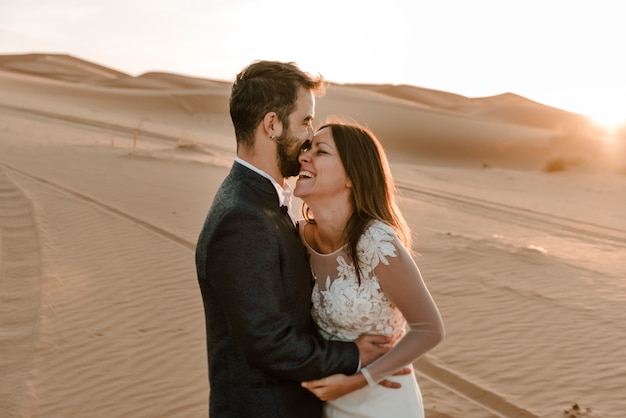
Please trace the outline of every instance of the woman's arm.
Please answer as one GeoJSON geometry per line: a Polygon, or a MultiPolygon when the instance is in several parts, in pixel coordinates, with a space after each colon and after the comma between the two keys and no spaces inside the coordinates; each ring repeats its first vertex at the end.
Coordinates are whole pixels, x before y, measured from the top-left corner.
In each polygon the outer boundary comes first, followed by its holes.
{"type": "Polygon", "coordinates": [[[411,369],[406,367],[438,344],[444,337],[443,321],[433,300],[412,257],[397,238],[392,242],[396,250],[393,255],[386,258],[387,263],[380,263],[375,269],[375,273],[386,296],[401,312],[407,321],[409,328],[406,334],[391,350],[356,374],[348,376],[341,374],[333,375],[318,380],[301,383],[302,385],[323,400],[332,400],[365,386],[378,384],[390,388],[399,388],[400,384],[384,379],[388,376],[412,373],[411,369]]]}
{"type": "Polygon", "coordinates": [[[441,342],[445,333],[442,319],[434,301],[431,296],[414,261],[407,249],[397,239],[393,242],[397,250],[397,256],[387,258],[389,264],[380,263],[375,270],[380,284],[387,298],[401,311],[409,326],[408,332],[390,351],[362,370],[364,376],[370,385],[375,385],[386,377],[393,374],[401,368],[414,362],[441,342]]]}
{"type": "MultiPolygon", "coordinates": [[[[365,387],[369,383],[361,373],[357,373],[349,376],[342,374],[337,374],[313,381],[304,382],[300,385],[310,391],[323,401],[332,401],[355,390],[365,387]]],[[[399,383],[384,379],[377,384],[387,388],[396,389],[402,387],[399,383]]],[[[409,374],[413,372],[412,368],[404,367],[393,375],[402,375],[409,374]]]]}

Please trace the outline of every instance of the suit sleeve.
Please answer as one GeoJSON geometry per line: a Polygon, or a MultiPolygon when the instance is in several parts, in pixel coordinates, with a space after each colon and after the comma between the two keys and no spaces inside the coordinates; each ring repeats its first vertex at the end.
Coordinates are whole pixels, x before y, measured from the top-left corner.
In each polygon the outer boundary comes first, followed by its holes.
{"type": "MultiPolygon", "coordinates": [[[[358,350],[355,344],[349,342],[327,341],[319,337],[311,326],[303,327],[294,325],[291,309],[281,281],[280,248],[280,235],[270,217],[258,211],[239,208],[228,213],[217,227],[214,237],[207,250],[213,261],[207,268],[211,278],[211,287],[223,305],[233,337],[241,348],[246,359],[252,365],[277,377],[297,381],[310,380],[337,373],[352,374],[357,370],[359,358],[358,350]]],[[[294,276],[293,280],[303,279],[294,276]]]]}

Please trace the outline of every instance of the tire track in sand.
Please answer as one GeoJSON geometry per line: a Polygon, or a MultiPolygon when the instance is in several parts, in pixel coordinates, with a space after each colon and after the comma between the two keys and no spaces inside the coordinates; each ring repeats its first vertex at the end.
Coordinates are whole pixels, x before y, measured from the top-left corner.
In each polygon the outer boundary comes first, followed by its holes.
{"type": "Polygon", "coordinates": [[[477,214],[483,217],[501,220],[528,228],[533,228],[537,230],[544,230],[548,226],[558,231],[562,231],[577,236],[583,236],[587,239],[593,239],[612,242],[619,245],[626,245],[626,230],[573,219],[567,217],[501,203],[462,195],[424,187],[417,186],[401,182],[395,182],[406,197],[412,197],[423,202],[427,196],[427,202],[447,207],[462,208],[464,212],[477,214]]]}
{"type": "Polygon", "coordinates": [[[9,418],[17,416],[25,391],[25,381],[29,372],[38,331],[41,273],[41,256],[37,228],[31,202],[24,192],[0,168],[0,247],[1,251],[0,262],[0,376],[3,381],[2,387],[5,391],[0,392],[0,409],[5,417],[9,418]]]}
{"type": "MultiPolygon", "coordinates": [[[[42,258],[42,273],[38,336],[34,341],[32,359],[17,391],[24,398],[10,418],[25,416],[58,418],[88,416],[96,411],[103,416],[117,417],[136,416],[164,417],[205,415],[207,387],[205,343],[201,299],[195,285],[190,248],[195,246],[163,229],[145,222],[106,204],[41,176],[5,166],[6,171],[36,202],[42,258]]],[[[12,350],[16,345],[13,339],[8,338],[12,350]]]]}
{"type": "Polygon", "coordinates": [[[414,365],[417,373],[428,380],[457,394],[488,411],[498,417],[509,418],[513,417],[524,418],[540,418],[540,416],[529,411],[510,402],[498,394],[485,389],[465,378],[459,373],[447,367],[435,357],[427,354],[417,361],[414,365]]]}
{"type": "Polygon", "coordinates": [[[167,230],[136,217],[96,199],[67,187],[16,168],[4,163],[0,163],[0,166],[4,166],[14,172],[36,181],[47,186],[63,192],[84,202],[87,202],[109,212],[126,219],[135,224],[140,226],[179,244],[195,252],[196,243],[185,239],[167,230]]]}

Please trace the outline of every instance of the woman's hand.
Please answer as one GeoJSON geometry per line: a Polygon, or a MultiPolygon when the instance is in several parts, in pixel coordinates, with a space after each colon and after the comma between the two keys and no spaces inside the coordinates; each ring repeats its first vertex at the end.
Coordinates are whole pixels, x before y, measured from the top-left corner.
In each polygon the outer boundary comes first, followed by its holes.
{"type": "MultiPolygon", "coordinates": [[[[305,388],[324,401],[329,401],[334,400],[353,391],[363,388],[368,384],[364,376],[360,372],[353,375],[348,376],[344,374],[336,374],[320,379],[301,383],[301,386],[305,388]]],[[[384,379],[377,384],[390,389],[396,389],[401,388],[401,384],[387,379],[384,379]]],[[[412,369],[408,367],[404,367],[393,374],[396,376],[400,376],[413,373],[412,369]]]]}
{"type": "Polygon", "coordinates": [[[353,391],[367,386],[367,382],[364,376],[360,373],[356,373],[356,374],[348,376],[344,374],[337,374],[313,381],[302,382],[302,386],[307,389],[323,401],[329,401],[334,400],[353,391]]]}

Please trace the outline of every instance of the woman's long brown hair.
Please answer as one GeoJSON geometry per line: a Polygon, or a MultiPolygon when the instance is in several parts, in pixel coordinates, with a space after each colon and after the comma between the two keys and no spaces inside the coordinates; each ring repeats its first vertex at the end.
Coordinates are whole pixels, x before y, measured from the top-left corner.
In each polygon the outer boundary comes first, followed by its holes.
{"type": "MultiPolygon", "coordinates": [[[[330,128],[331,132],[344,168],[352,186],[351,200],[354,210],[347,223],[344,233],[347,244],[347,252],[354,264],[358,279],[360,284],[361,272],[360,268],[361,262],[358,258],[357,247],[359,240],[372,220],[378,220],[392,227],[396,232],[399,238],[407,248],[411,250],[411,236],[410,231],[397,205],[395,194],[396,190],[385,153],[379,141],[370,130],[358,124],[336,123],[328,123],[318,129],[330,128]]],[[[304,208],[305,219],[314,222],[308,208],[304,208]]]]}

